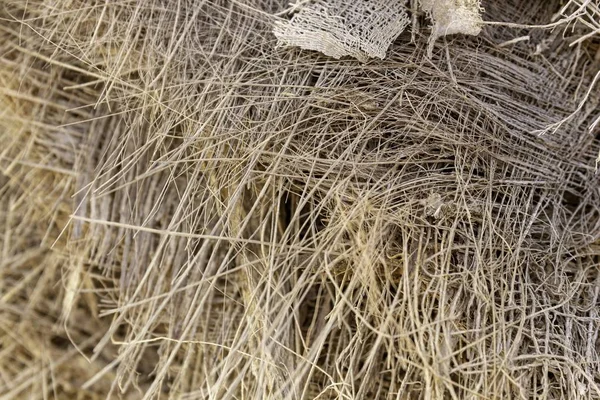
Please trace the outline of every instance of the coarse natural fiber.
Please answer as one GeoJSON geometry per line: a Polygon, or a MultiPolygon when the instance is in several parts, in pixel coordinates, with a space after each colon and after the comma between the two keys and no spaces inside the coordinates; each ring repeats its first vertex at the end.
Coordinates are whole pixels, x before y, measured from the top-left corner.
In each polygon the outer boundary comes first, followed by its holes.
{"type": "Polygon", "coordinates": [[[298,46],[304,49],[321,51],[325,55],[339,59],[345,56],[352,56],[360,60],[365,61],[372,57],[384,59],[388,48],[391,44],[410,23],[406,6],[404,1],[374,0],[356,0],[351,2],[343,0],[320,0],[307,3],[296,12],[289,21],[276,21],[273,32],[282,45],[298,46]]]}
{"type": "Polygon", "coordinates": [[[293,16],[286,0],[3,0],[0,9],[0,399],[600,399],[600,179],[596,173],[599,142],[600,10],[596,0],[483,0],[484,26],[478,37],[455,35],[438,39],[428,57],[431,16],[411,8],[412,29],[396,38],[383,60],[334,59],[314,51],[278,47],[272,27],[293,16]]]}
{"type": "MultiPolygon", "coordinates": [[[[409,24],[407,0],[314,0],[312,1],[301,1],[293,7],[298,9],[289,21],[276,21],[273,33],[279,40],[279,44],[286,46],[298,46],[303,49],[316,50],[336,59],[346,56],[351,56],[363,61],[375,57],[384,59],[388,48],[391,44],[409,24]]],[[[483,23],[481,16],[480,0],[419,0],[418,5],[421,10],[425,11],[432,22],[432,30],[429,41],[428,56],[432,56],[433,46],[438,38],[459,33],[476,36],[480,33],[483,23]]]]}

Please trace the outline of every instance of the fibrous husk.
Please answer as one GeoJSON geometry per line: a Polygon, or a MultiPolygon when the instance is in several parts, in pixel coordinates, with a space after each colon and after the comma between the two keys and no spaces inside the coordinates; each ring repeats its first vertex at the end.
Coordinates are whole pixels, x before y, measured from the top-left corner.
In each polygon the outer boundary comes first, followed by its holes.
{"type": "MultiPolygon", "coordinates": [[[[396,0],[387,1],[383,0],[370,1],[319,0],[302,2],[294,7],[295,12],[290,21],[275,21],[274,33],[281,45],[296,46],[308,50],[317,50],[328,56],[338,59],[345,56],[350,56],[365,62],[368,58],[384,58],[387,50],[391,44],[409,24],[409,11],[406,5],[406,1],[396,0]]],[[[432,29],[428,51],[430,57],[435,40],[443,36],[457,34],[478,35],[482,27],[480,0],[419,0],[420,7],[432,20],[432,29]]]]}
{"type": "Polygon", "coordinates": [[[319,0],[304,4],[290,21],[277,21],[273,30],[280,43],[289,46],[297,46],[303,49],[319,51],[328,56],[338,59],[345,56],[350,56],[365,61],[369,58],[378,58],[383,59],[390,44],[406,27],[410,22],[404,5],[399,1],[377,0],[358,0],[349,2],[344,0],[319,0]]]}
{"type": "Polygon", "coordinates": [[[587,1],[484,1],[485,20],[511,22],[487,26],[477,37],[458,36],[427,57],[429,30],[417,31],[414,43],[396,39],[387,50],[385,59],[365,63],[276,47],[272,31],[273,16],[287,11],[278,0],[198,0],[131,2],[32,0],[0,3],[0,50],[0,285],[0,398],[253,399],[363,399],[600,398],[599,347],[600,186],[594,163],[600,150],[596,124],[600,100],[597,90],[597,5],[587,1]],[[550,25],[552,29],[530,29],[523,25],[550,25]]]}
{"type": "Polygon", "coordinates": [[[442,36],[458,34],[472,35],[476,36],[481,32],[483,21],[481,15],[481,11],[480,0],[420,0],[420,5],[423,10],[427,12],[433,22],[428,53],[431,57],[434,42],[442,36]]]}

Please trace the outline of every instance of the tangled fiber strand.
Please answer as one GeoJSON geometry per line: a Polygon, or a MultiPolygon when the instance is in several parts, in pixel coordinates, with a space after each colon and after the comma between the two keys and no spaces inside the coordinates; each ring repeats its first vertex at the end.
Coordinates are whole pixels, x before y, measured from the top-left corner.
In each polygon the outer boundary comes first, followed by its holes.
{"type": "MultiPolygon", "coordinates": [[[[426,57],[429,33],[401,36],[388,51],[388,59],[364,64],[276,46],[271,26],[286,4],[272,0],[195,0],[131,2],[52,1],[3,2],[0,110],[2,227],[2,345],[0,397],[79,398],[283,399],[600,398],[598,331],[600,192],[594,164],[600,148],[593,125],[599,100],[593,84],[598,68],[596,35],[586,16],[595,15],[597,4],[572,1],[581,21],[567,26],[583,40],[565,38],[564,29],[534,30],[496,25],[486,26],[479,38],[447,38],[436,43],[431,58],[426,57]],[[565,121],[550,134],[538,135],[557,121],[565,121]]],[[[561,8],[560,1],[484,2],[485,20],[527,25],[546,24],[561,8]]]]}
{"type": "Polygon", "coordinates": [[[109,370],[93,389],[83,390],[82,385],[100,371],[116,354],[115,346],[107,346],[99,355],[100,359],[90,364],[78,351],[90,352],[106,331],[106,323],[99,319],[97,310],[101,292],[93,287],[102,284],[103,278],[89,269],[87,252],[76,252],[63,233],[68,231],[71,242],[81,241],[84,227],[76,221],[68,226],[69,216],[75,208],[72,196],[88,170],[90,147],[98,136],[103,135],[108,126],[101,122],[81,123],[95,116],[95,112],[76,109],[96,101],[97,92],[84,89],[73,94],[63,88],[82,83],[83,78],[60,65],[58,58],[53,65],[43,60],[44,55],[31,46],[32,36],[21,35],[9,26],[1,27],[0,62],[0,194],[0,350],[0,399],[29,398],[105,398],[115,374],[109,370]],[[86,275],[76,282],[70,276],[80,277],[84,270],[86,275]]]}

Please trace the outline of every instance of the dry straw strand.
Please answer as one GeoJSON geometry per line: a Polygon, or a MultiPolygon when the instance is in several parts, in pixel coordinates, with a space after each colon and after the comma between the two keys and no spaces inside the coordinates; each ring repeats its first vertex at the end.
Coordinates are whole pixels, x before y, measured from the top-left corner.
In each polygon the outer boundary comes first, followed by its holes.
{"type": "Polygon", "coordinates": [[[600,187],[594,166],[600,150],[598,137],[599,4],[589,0],[482,1],[478,36],[455,35],[434,41],[436,13],[407,6],[405,23],[414,22],[412,32],[398,33],[381,59],[358,60],[279,46],[272,27],[295,12],[284,0],[184,0],[168,1],[8,0],[0,3],[0,362],[0,399],[511,399],[599,399],[600,187]]]}

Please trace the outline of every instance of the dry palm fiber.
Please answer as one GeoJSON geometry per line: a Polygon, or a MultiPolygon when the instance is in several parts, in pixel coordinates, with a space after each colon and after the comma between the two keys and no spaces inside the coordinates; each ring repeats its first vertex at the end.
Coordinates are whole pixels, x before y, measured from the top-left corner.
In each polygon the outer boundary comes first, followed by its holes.
{"type": "Polygon", "coordinates": [[[90,398],[273,399],[600,398],[598,343],[600,191],[594,165],[600,149],[593,126],[598,116],[598,5],[594,2],[528,1],[484,1],[484,20],[515,24],[486,26],[477,38],[457,36],[439,40],[428,59],[428,30],[402,34],[387,51],[387,59],[363,63],[348,59],[334,60],[314,52],[278,48],[271,29],[276,18],[286,18],[286,1],[138,1],[4,1],[0,8],[1,154],[2,288],[0,398],[90,398]],[[557,22],[543,30],[522,27],[557,22]]]}
{"type": "MultiPolygon", "coordinates": [[[[72,197],[89,165],[85,155],[92,145],[93,131],[103,132],[110,127],[109,120],[91,123],[79,123],[95,114],[87,110],[65,113],[69,107],[85,106],[96,99],[94,91],[67,92],[63,87],[77,83],[80,78],[61,67],[51,66],[39,59],[40,54],[19,46],[11,26],[3,26],[2,31],[0,82],[0,134],[2,142],[0,153],[0,274],[0,399],[36,398],[81,399],[105,398],[115,377],[111,370],[93,388],[86,390],[81,387],[118,354],[115,346],[107,346],[96,361],[89,363],[78,351],[90,352],[106,331],[108,325],[98,317],[99,288],[106,279],[90,270],[78,285],[69,287],[67,280],[71,272],[83,269],[88,256],[73,245],[82,235],[83,226],[77,223],[71,224],[70,241],[60,232],[66,227],[74,206],[72,197]],[[73,298],[76,294],[79,300],[66,311],[62,304],[65,299],[73,298]]],[[[21,44],[27,45],[27,37],[23,35],[21,44]]]]}
{"type": "MultiPolygon", "coordinates": [[[[385,58],[386,50],[391,44],[408,25],[410,20],[405,0],[357,0],[350,2],[343,0],[315,0],[311,1],[301,1],[294,6],[297,10],[290,20],[276,21],[273,32],[281,46],[297,46],[303,49],[320,51],[324,54],[337,59],[346,56],[351,56],[363,61],[373,58],[385,58]]],[[[428,52],[428,57],[432,56],[433,47],[437,39],[444,36],[460,33],[477,36],[481,31],[482,25],[480,0],[418,0],[412,0],[414,18],[417,14],[416,5],[426,13],[432,24],[428,52]]],[[[413,30],[418,28],[416,21],[413,17],[413,30]]]]}

